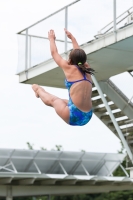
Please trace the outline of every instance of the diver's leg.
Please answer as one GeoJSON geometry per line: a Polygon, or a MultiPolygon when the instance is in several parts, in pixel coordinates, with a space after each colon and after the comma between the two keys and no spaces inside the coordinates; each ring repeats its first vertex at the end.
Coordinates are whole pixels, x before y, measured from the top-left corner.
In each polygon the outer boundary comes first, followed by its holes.
{"type": "Polygon", "coordinates": [[[32,89],[34,90],[36,97],[40,98],[43,102],[45,105],[53,107],[58,115],[67,123],[69,123],[69,109],[67,105],[68,101],[68,100],[61,99],[47,92],[41,87],[35,84],[33,86],[32,84],[32,89]]]}

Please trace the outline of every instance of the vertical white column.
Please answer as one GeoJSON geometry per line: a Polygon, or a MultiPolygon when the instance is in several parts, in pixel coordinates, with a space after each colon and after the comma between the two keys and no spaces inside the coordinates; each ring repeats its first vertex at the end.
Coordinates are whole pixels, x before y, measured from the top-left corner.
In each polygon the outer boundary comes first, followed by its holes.
{"type": "Polygon", "coordinates": [[[6,200],[13,200],[12,193],[12,186],[7,186],[7,193],[6,200]]]}
{"type": "Polygon", "coordinates": [[[114,24],[113,25],[114,29],[115,41],[117,41],[117,37],[116,28],[116,22],[117,24],[116,19],[116,0],[113,0],[113,18],[114,24]]]}
{"type": "MultiPolygon", "coordinates": [[[[68,24],[68,7],[66,7],[65,10],[65,27],[67,30],[68,24]]],[[[65,54],[67,51],[67,35],[65,33],[65,54]]]]}
{"type": "Polygon", "coordinates": [[[51,195],[48,195],[48,200],[51,200],[51,195]]]}
{"type": "Polygon", "coordinates": [[[113,5],[113,13],[114,25],[114,33],[116,30],[116,0],[114,0],[113,5]]]}
{"type": "Polygon", "coordinates": [[[31,35],[29,38],[29,68],[31,68],[31,35]]]}
{"type": "Polygon", "coordinates": [[[26,79],[28,79],[28,70],[27,72],[28,68],[28,29],[26,29],[26,38],[25,43],[26,41],[25,46],[25,69],[26,79]]]}

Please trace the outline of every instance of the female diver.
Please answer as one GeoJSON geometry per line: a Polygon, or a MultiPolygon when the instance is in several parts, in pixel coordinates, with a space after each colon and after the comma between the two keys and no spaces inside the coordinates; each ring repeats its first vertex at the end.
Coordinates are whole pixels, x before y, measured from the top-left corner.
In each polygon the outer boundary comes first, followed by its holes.
{"type": "Polygon", "coordinates": [[[91,98],[92,88],[92,84],[91,75],[93,75],[94,71],[89,65],[86,61],[87,57],[85,53],[79,46],[75,38],[70,32],[65,29],[64,29],[67,36],[67,37],[71,39],[73,45],[73,49],[70,54],[69,57],[68,61],[64,60],[59,54],[55,43],[55,35],[54,30],[50,30],[48,33],[48,37],[50,42],[50,46],[51,54],[54,60],[62,69],[64,73],[66,78],[65,81],[65,85],[68,90],[69,94],[69,100],[67,100],[61,99],[47,92],[41,87],[35,84],[32,85],[32,89],[34,90],[36,97],[40,98],[43,102],[45,105],[53,107],[58,115],[64,120],[67,124],[75,126],[81,126],[87,124],[90,120],[92,116],[92,105],[91,98]]]}

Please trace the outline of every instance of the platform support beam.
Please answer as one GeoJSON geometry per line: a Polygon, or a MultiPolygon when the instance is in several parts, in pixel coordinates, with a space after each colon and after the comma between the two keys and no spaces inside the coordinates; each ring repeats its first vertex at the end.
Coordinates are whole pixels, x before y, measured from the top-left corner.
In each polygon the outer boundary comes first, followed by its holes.
{"type": "Polygon", "coordinates": [[[95,76],[92,76],[92,79],[98,91],[99,95],[100,95],[103,102],[112,121],[115,127],[115,129],[116,129],[120,139],[121,139],[122,142],[124,146],[131,161],[133,164],[133,158],[132,153],[128,145],[126,140],[125,139],[121,130],[112,112],[104,95],[97,80],[96,80],[95,76]]]}
{"type": "Polygon", "coordinates": [[[129,176],[129,175],[123,166],[120,164],[120,166],[123,171],[128,178],[129,176]]]}
{"type": "Polygon", "coordinates": [[[7,191],[6,200],[13,200],[12,193],[12,186],[7,186],[7,191]]]}

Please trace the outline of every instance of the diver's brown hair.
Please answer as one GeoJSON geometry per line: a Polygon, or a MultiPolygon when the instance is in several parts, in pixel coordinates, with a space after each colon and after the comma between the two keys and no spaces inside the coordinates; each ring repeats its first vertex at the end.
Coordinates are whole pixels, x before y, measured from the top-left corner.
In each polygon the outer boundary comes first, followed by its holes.
{"type": "Polygon", "coordinates": [[[83,72],[84,73],[88,73],[92,75],[94,74],[95,70],[91,68],[86,68],[84,64],[86,63],[87,57],[87,56],[83,49],[74,49],[74,51],[73,49],[69,55],[70,64],[74,65],[78,65],[79,67],[83,72]]]}

